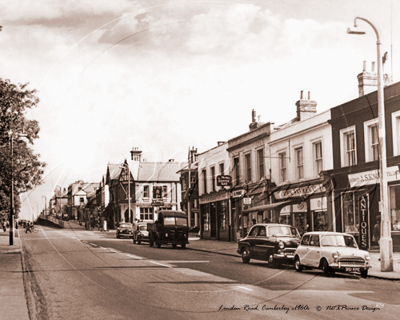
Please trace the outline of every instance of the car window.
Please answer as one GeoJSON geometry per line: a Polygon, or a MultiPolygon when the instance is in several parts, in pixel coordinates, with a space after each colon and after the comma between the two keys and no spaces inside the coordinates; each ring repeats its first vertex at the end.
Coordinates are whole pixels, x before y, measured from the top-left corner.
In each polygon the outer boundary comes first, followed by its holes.
{"type": "Polygon", "coordinates": [[[319,239],[319,235],[312,235],[310,238],[310,240],[309,245],[312,246],[320,246],[319,239]]]}
{"type": "Polygon", "coordinates": [[[357,248],[357,245],[353,237],[349,235],[324,235],[321,239],[321,245],[324,246],[328,246],[347,247],[353,247],[357,248]]]}
{"type": "Polygon", "coordinates": [[[300,236],[298,230],[294,227],[289,228],[291,229],[291,232],[293,236],[298,237],[300,236]]]}
{"type": "Polygon", "coordinates": [[[309,235],[305,235],[305,237],[304,235],[301,241],[301,245],[309,246],[307,245],[309,245],[310,237],[309,235]]]}
{"type": "Polygon", "coordinates": [[[254,227],[250,230],[249,235],[250,237],[254,237],[257,236],[259,227],[257,226],[255,227],[254,227]]]}
{"type": "Polygon", "coordinates": [[[291,236],[292,234],[289,226],[269,226],[268,229],[268,236],[291,236]]]}
{"type": "Polygon", "coordinates": [[[261,237],[265,237],[266,235],[266,231],[265,227],[260,227],[259,229],[258,236],[261,237]]]}

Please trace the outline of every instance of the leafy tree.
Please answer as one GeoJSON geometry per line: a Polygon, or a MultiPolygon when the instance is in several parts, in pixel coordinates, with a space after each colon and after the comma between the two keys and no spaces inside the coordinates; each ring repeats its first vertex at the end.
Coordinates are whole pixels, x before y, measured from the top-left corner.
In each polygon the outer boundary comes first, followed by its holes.
{"type": "Polygon", "coordinates": [[[25,116],[27,110],[36,107],[39,101],[35,90],[26,89],[28,84],[13,84],[8,80],[4,80],[0,78],[0,215],[8,214],[10,209],[11,181],[12,174],[14,181],[14,214],[18,217],[21,205],[19,199],[19,194],[30,190],[42,183],[42,178],[46,164],[39,160],[40,154],[35,154],[30,145],[34,145],[34,140],[39,138],[39,123],[35,120],[28,120],[25,116]],[[11,162],[11,138],[13,138],[13,153],[11,162]]]}

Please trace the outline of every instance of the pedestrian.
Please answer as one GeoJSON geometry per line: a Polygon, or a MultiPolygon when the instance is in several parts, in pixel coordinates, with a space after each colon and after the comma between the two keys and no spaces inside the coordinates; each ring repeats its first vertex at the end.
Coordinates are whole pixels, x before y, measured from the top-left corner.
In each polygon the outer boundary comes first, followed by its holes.
{"type": "Polygon", "coordinates": [[[378,215],[377,218],[376,224],[374,225],[373,232],[372,241],[378,243],[378,247],[380,244],[380,215],[378,215]]]}
{"type": "Polygon", "coordinates": [[[2,223],[2,225],[3,231],[6,232],[6,224],[4,220],[2,223]]]}
{"type": "Polygon", "coordinates": [[[29,222],[28,221],[25,232],[26,233],[29,231],[31,234],[32,232],[33,223],[29,222]]]}

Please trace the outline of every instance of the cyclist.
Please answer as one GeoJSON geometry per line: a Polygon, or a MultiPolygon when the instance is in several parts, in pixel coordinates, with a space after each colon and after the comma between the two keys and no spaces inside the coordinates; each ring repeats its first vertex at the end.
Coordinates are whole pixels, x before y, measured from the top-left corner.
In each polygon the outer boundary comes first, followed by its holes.
{"type": "Polygon", "coordinates": [[[28,222],[26,226],[26,227],[25,233],[29,232],[28,231],[32,233],[33,223],[32,222],[28,222]]]}

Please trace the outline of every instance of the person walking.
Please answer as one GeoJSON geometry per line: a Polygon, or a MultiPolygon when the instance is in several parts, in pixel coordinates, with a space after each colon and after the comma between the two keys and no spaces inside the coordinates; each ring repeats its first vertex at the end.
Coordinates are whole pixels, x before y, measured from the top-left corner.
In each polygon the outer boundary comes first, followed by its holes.
{"type": "Polygon", "coordinates": [[[26,226],[25,234],[26,233],[29,231],[31,234],[32,232],[33,223],[32,222],[28,222],[26,226]]]}

